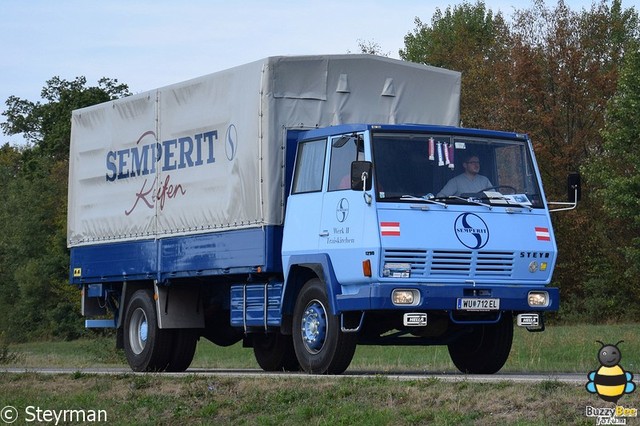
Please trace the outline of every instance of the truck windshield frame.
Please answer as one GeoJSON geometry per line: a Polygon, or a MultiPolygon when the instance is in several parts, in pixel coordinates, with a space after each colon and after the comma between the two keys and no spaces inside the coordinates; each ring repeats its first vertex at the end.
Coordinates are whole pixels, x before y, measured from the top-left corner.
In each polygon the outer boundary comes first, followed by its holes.
{"type": "Polygon", "coordinates": [[[378,202],[415,202],[421,200],[437,200],[449,204],[466,204],[473,200],[496,206],[501,205],[506,206],[513,205],[531,208],[544,208],[542,193],[533,163],[533,159],[526,139],[511,139],[472,137],[449,134],[385,131],[372,133],[372,151],[375,174],[375,194],[378,202]]]}

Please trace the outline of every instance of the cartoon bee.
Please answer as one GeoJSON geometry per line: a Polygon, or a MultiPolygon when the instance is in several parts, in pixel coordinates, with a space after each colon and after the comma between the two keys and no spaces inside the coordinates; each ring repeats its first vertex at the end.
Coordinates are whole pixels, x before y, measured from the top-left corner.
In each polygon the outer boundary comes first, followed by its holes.
{"type": "Polygon", "coordinates": [[[600,341],[595,341],[602,345],[598,354],[598,359],[601,365],[599,369],[588,374],[589,381],[586,385],[586,390],[590,393],[596,393],[602,400],[615,403],[618,401],[623,394],[630,394],[635,390],[636,386],[632,380],[634,374],[624,371],[619,364],[621,360],[621,352],[617,346],[624,341],[620,341],[614,345],[604,343],[600,341]]]}

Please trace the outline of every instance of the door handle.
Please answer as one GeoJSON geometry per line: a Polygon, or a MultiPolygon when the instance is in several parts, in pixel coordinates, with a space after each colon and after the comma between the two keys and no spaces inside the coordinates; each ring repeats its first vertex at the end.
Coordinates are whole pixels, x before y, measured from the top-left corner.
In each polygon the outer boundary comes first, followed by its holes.
{"type": "Polygon", "coordinates": [[[320,238],[321,237],[327,237],[329,236],[329,232],[326,230],[325,230],[319,233],[320,238]]]}

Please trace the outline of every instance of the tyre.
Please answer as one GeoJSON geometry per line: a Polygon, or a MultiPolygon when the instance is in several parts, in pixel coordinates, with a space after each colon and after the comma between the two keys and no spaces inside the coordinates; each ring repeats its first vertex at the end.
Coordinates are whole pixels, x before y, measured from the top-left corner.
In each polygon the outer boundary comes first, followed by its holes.
{"type": "Polygon", "coordinates": [[[271,333],[267,334],[257,334],[253,335],[253,349],[256,360],[261,368],[266,371],[299,371],[300,367],[294,349],[292,336],[279,333],[271,333]]]}
{"type": "Polygon", "coordinates": [[[127,360],[132,370],[137,372],[152,371],[164,371],[170,363],[172,336],[169,330],[160,330],[158,326],[155,304],[152,290],[138,290],[132,296],[127,307],[124,320],[124,349],[127,360]]]}
{"type": "Polygon", "coordinates": [[[341,332],[339,317],[331,315],[331,309],[324,283],[319,279],[315,278],[310,280],[304,285],[297,298],[293,315],[293,342],[296,355],[302,369],[307,373],[320,374],[340,374],[346,370],[352,359],[355,351],[357,340],[357,333],[345,333],[341,332]]]}
{"type": "Polygon", "coordinates": [[[513,339],[513,322],[511,313],[503,313],[501,320],[495,324],[474,326],[473,332],[462,336],[454,342],[448,345],[449,354],[456,367],[463,373],[478,374],[493,374],[500,370],[508,359],[513,339]]]}
{"type": "Polygon", "coordinates": [[[175,372],[181,372],[186,370],[190,365],[194,357],[199,336],[199,329],[175,329],[173,330],[169,330],[173,335],[172,349],[170,359],[166,371],[175,372]]]}

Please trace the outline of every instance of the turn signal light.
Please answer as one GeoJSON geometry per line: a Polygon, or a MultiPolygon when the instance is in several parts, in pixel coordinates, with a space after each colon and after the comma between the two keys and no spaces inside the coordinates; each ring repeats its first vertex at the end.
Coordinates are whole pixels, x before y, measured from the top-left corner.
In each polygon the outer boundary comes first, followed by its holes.
{"type": "Polygon", "coordinates": [[[371,262],[369,259],[367,259],[362,262],[363,274],[366,277],[372,277],[372,273],[371,262]]]}

